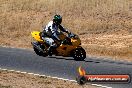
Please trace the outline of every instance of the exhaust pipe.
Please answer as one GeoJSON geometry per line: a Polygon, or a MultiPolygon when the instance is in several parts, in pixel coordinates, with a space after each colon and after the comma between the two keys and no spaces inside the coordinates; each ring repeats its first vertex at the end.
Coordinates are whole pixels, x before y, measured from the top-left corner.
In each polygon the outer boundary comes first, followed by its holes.
{"type": "Polygon", "coordinates": [[[40,52],[47,53],[45,52],[44,52],[42,48],[39,46],[41,45],[39,45],[35,42],[31,42],[31,43],[33,46],[34,47],[40,51],[40,52]]]}

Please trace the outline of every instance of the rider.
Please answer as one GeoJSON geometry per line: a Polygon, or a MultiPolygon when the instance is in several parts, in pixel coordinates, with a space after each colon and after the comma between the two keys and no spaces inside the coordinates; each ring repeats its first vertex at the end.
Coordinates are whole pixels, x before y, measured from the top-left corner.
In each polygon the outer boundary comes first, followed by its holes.
{"type": "Polygon", "coordinates": [[[58,36],[57,33],[58,33],[58,29],[59,29],[64,32],[69,33],[69,31],[64,28],[61,24],[62,20],[62,17],[59,15],[55,15],[53,18],[53,20],[49,22],[43,30],[42,35],[42,39],[45,40],[48,45],[49,45],[48,52],[49,55],[52,55],[51,50],[52,52],[52,49],[57,47],[57,45],[54,40],[56,40],[60,42],[61,42],[61,41],[58,36]]]}

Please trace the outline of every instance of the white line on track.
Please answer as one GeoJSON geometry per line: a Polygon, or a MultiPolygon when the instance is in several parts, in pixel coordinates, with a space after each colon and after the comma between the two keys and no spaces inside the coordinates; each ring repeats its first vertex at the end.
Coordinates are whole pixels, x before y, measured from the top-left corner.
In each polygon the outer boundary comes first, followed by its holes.
{"type": "Polygon", "coordinates": [[[10,46],[12,47],[8,46],[0,46],[1,47],[7,48],[11,48],[22,49],[28,49],[26,48],[20,48],[14,47],[10,46]]]}
{"type": "Polygon", "coordinates": [[[97,84],[91,84],[91,85],[104,88],[111,88],[113,87],[104,86],[97,84]]]}
{"type": "MultiPolygon", "coordinates": [[[[76,80],[72,80],[63,78],[55,77],[43,75],[32,73],[25,72],[13,70],[4,69],[0,68],[0,70],[11,72],[15,72],[20,73],[32,75],[43,77],[47,77],[61,80],[67,81],[76,82],[76,80]]],[[[91,84],[91,85],[103,88],[113,88],[111,87],[105,86],[96,84],[91,84]]]]}
{"type": "MultiPolygon", "coordinates": [[[[33,51],[33,49],[29,48],[22,48],[18,47],[20,48],[16,47],[14,47],[10,46],[12,47],[8,46],[1,46],[0,44],[0,47],[7,48],[17,49],[26,50],[33,51]]],[[[10,52],[12,51],[7,51],[10,52]]]]}

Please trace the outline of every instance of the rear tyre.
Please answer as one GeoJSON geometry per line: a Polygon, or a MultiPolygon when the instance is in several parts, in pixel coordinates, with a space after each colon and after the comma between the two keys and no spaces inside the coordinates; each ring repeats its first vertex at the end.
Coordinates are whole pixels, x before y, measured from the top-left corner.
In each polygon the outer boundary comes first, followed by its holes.
{"type": "Polygon", "coordinates": [[[38,48],[33,47],[34,50],[37,55],[42,56],[43,56],[43,53],[37,49],[38,48]]]}
{"type": "MultiPolygon", "coordinates": [[[[45,57],[49,55],[45,52],[45,53],[41,51],[34,46],[33,47],[33,48],[36,54],[40,56],[44,56],[45,57]]],[[[43,46],[36,42],[37,46],[41,46],[39,47],[43,50],[45,50],[45,46],[43,46]]]]}
{"type": "Polygon", "coordinates": [[[73,52],[73,56],[74,60],[79,61],[84,61],[84,60],[86,57],[86,53],[84,49],[82,48],[76,48],[73,52]]]}

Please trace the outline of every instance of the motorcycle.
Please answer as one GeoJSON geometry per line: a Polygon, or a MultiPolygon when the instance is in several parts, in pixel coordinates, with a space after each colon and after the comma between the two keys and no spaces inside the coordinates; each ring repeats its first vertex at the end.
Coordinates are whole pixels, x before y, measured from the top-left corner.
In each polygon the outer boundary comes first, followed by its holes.
{"type": "MultiPolygon", "coordinates": [[[[81,47],[81,41],[78,35],[71,33],[70,33],[67,35],[61,32],[61,31],[58,33],[58,37],[63,41],[60,43],[56,41],[57,46],[58,44],[57,48],[56,48],[52,50],[52,55],[59,56],[68,57],[72,57],[75,59],[73,60],[82,61],[86,58],[86,54],[85,50],[81,47]]],[[[49,46],[44,40],[42,40],[41,36],[41,32],[37,31],[33,31],[32,33],[31,31],[32,38],[33,36],[34,41],[31,42],[31,43],[36,54],[40,56],[44,56],[44,57],[48,56],[48,52],[47,50],[49,46]]]]}

